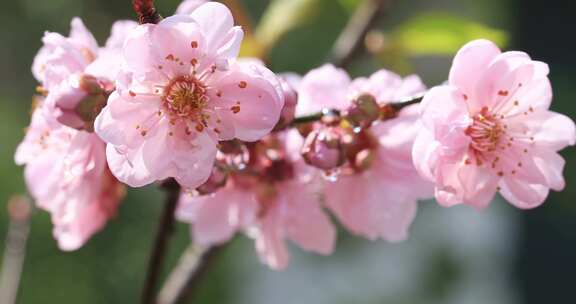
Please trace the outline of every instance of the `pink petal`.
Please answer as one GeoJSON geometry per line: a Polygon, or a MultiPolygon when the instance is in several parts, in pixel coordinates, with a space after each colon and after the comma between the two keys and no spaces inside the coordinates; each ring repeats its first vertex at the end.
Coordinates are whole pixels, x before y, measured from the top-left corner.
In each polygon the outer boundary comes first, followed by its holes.
{"type": "Polygon", "coordinates": [[[289,206],[289,217],[287,225],[287,232],[290,239],[297,243],[303,249],[321,254],[327,255],[333,252],[335,244],[336,232],[334,227],[329,219],[320,207],[319,201],[316,193],[308,190],[305,184],[293,183],[290,185],[285,185],[282,190],[285,195],[284,198],[289,206]]]}
{"type": "Polygon", "coordinates": [[[545,177],[546,181],[545,185],[556,191],[561,191],[565,188],[565,183],[563,175],[563,170],[565,165],[565,161],[562,156],[555,152],[548,152],[540,151],[535,159],[535,163],[536,165],[545,177]]]}
{"type": "Polygon", "coordinates": [[[152,96],[150,97],[145,96],[131,97],[127,99],[122,97],[115,91],[110,96],[106,107],[100,113],[95,121],[95,132],[107,143],[119,146],[136,147],[142,144],[145,138],[142,134],[145,132],[146,136],[153,136],[156,131],[156,125],[159,118],[157,114],[160,107],[160,98],[152,96]]]}
{"type": "Polygon", "coordinates": [[[192,227],[193,241],[203,245],[210,245],[221,244],[231,239],[236,232],[252,222],[256,215],[257,209],[257,205],[248,192],[239,191],[235,189],[222,189],[211,195],[194,197],[184,194],[180,200],[178,213],[181,220],[191,221],[192,227]]]}
{"type": "Polygon", "coordinates": [[[199,25],[206,39],[208,53],[216,53],[224,59],[233,59],[238,55],[243,34],[241,28],[234,27],[234,21],[231,12],[225,5],[215,2],[209,2],[202,5],[192,12],[191,16],[199,25]]]}
{"type": "Polygon", "coordinates": [[[435,176],[434,172],[436,165],[439,153],[437,152],[440,147],[439,143],[435,140],[432,133],[426,129],[421,129],[418,135],[415,140],[413,147],[412,154],[414,165],[420,175],[424,178],[430,181],[435,181],[435,176]]]}
{"type": "Polygon", "coordinates": [[[529,209],[537,207],[543,203],[544,203],[549,191],[546,186],[525,183],[513,178],[504,178],[500,184],[501,189],[500,192],[505,199],[515,206],[522,209],[529,209]]]}
{"type": "Polygon", "coordinates": [[[576,125],[572,119],[562,114],[550,111],[537,111],[521,118],[522,123],[532,132],[534,138],[534,142],[537,147],[549,149],[554,151],[558,151],[568,146],[572,146],[576,144],[576,125]]]}
{"type": "MultiPolygon", "coordinates": [[[[484,107],[500,109],[511,106],[517,101],[522,103],[524,108],[527,100],[518,98],[526,91],[530,91],[535,72],[535,66],[528,55],[522,52],[506,52],[495,57],[492,63],[488,66],[479,79],[477,84],[475,97],[470,100],[470,110],[473,114],[479,111],[484,107]]],[[[548,94],[547,101],[543,101],[548,104],[552,94],[548,94]]],[[[502,112],[502,110],[496,110],[496,112],[502,112]]]]}
{"type": "Polygon", "coordinates": [[[156,57],[152,50],[151,51],[153,42],[151,39],[151,35],[156,25],[146,24],[140,25],[130,32],[125,42],[123,52],[123,57],[126,68],[140,78],[150,73],[156,73],[158,67],[164,63],[163,61],[156,57]]]}
{"type": "MultiPolygon", "coordinates": [[[[235,132],[235,137],[244,141],[255,141],[271,131],[278,121],[283,104],[283,97],[279,88],[279,83],[273,83],[270,78],[255,70],[266,69],[263,67],[254,65],[248,68],[236,64],[232,66],[230,71],[216,78],[210,79],[210,86],[214,88],[211,92],[211,102],[223,119],[223,123],[229,123],[233,124],[235,132]]],[[[214,127],[219,128],[218,124],[214,127]]]]}
{"type": "Polygon", "coordinates": [[[458,87],[462,93],[467,95],[471,100],[475,99],[475,95],[476,85],[479,79],[488,65],[500,52],[499,48],[495,44],[487,40],[482,39],[469,42],[460,49],[454,58],[449,75],[449,84],[458,87]]]}
{"type": "Polygon", "coordinates": [[[188,15],[192,13],[195,9],[207,2],[209,1],[207,0],[185,0],[181,2],[176,11],[176,14],[184,14],[188,15]]]}
{"type": "Polygon", "coordinates": [[[109,167],[114,176],[120,181],[132,187],[141,187],[149,184],[155,181],[155,178],[150,173],[144,164],[142,157],[142,149],[130,150],[124,151],[111,145],[107,145],[106,152],[109,167]]]}
{"type": "Polygon", "coordinates": [[[406,239],[408,235],[408,229],[416,214],[416,199],[408,197],[392,187],[387,186],[386,182],[370,175],[356,176],[342,176],[334,183],[327,184],[325,192],[327,206],[334,213],[347,229],[354,233],[365,237],[369,239],[374,240],[380,237],[388,241],[400,241],[406,239]]]}
{"type": "Polygon", "coordinates": [[[421,104],[421,120],[424,126],[434,133],[434,138],[442,144],[443,154],[447,155],[451,155],[457,158],[468,149],[470,138],[465,135],[465,130],[472,122],[467,109],[466,101],[461,92],[454,88],[449,86],[439,86],[433,88],[425,95],[421,104]]]}
{"type": "Polygon", "coordinates": [[[200,72],[210,67],[214,62],[210,59],[205,59],[208,46],[206,40],[202,34],[201,29],[190,17],[182,15],[177,15],[163,19],[154,29],[151,34],[150,38],[153,43],[151,51],[156,59],[158,69],[157,73],[164,73],[170,78],[188,74],[195,68],[200,72]],[[197,62],[193,65],[193,60],[197,62]]]}
{"type": "Polygon", "coordinates": [[[96,40],[90,31],[86,28],[84,24],[80,18],[74,17],[71,22],[71,26],[70,39],[75,46],[79,49],[84,48],[91,52],[96,56],[99,48],[96,40]]]}
{"type": "Polygon", "coordinates": [[[105,46],[106,49],[120,49],[123,47],[126,40],[130,32],[138,26],[137,22],[129,20],[120,20],[113,23],[111,30],[111,35],[107,40],[105,46]]]}
{"type": "Polygon", "coordinates": [[[159,127],[160,130],[157,135],[147,139],[143,146],[143,158],[145,166],[154,177],[159,180],[170,177],[174,177],[182,186],[193,189],[204,183],[210,175],[216,154],[216,143],[204,132],[190,135],[186,140],[177,134],[168,136],[168,126],[159,127]]]}
{"type": "Polygon", "coordinates": [[[328,64],[312,70],[305,75],[300,82],[298,92],[299,100],[296,109],[296,115],[301,116],[318,112],[325,108],[343,109],[347,107],[350,103],[347,97],[348,87],[351,82],[350,78],[344,70],[336,68],[335,66],[328,64]]]}
{"type": "Polygon", "coordinates": [[[372,95],[381,103],[396,102],[415,95],[424,92],[426,88],[418,76],[414,75],[403,78],[392,72],[383,69],[374,73],[368,78],[358,78],[353,81],[349,89],[350,95],[355,96],[367,93],[372,95]]]}
{"type": "Polygon", "coordinates": [[[490,169],[484,166],[476,166],[471,164],[469,165],[465,165],[460,168],[458,172],[458,178],[464,195],[463,202],[479,209],[486,208],[492,200],[495,194],[499,179],[490,169]]]}
{"type": "Polygon", "coordinates": [[[274,208],[263,218],[258,229],[255,237],[256,239],[256,249],[261,261],[276,270],[284,270],[288,265],[290,257],[284,239],[284,229],[281,223],[281,215],[278,213],[280,208],[274,208]]]}

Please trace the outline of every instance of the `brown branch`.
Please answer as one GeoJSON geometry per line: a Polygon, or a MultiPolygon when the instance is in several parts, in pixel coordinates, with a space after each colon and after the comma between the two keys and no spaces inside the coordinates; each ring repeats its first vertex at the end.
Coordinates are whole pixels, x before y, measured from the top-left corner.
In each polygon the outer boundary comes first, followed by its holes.
{"type": "MultiPolygon", "coordinates": [[[[340,112],[336,110],[325,110],[325,111],[314,113],[308,115],[295,118],[290,125],[292,127],[313,122],[320,121],[324,117],[325,113],[330,113],[330,115],[340,115],[340,112]]],[[[408,97],[402,100],[384,105],[390,107],[390,109],[397,113],[407,106],[422,102],[421,101],[425,93],[414,96],[408,97]]]]}
{"type": "Polygon", "coordinates": [[[142,304],[155,304],[156,291],[164,263],[169,241],[174,231],[175,221],[174,215],[179,197],[180,193],[180,186],[174,179],[170,179],[161,184],[166,193],[166,200],[163,213],[160,221],[153,246],[151,252],[144,288],[142,292],[142,304]]]}
{"type": "Polygon", "coordinates": [[[199,282],[213,263],[216,257],[223,247],[200,247],[192,244],[188,247],[177,265],[169,276],[159,295],[157,304],[172,304],[183,303],[193,294],[199,282]]]}
{"type": "Polygon", "coordinates": [[[345,68],[351,63],[354,58],[362,49],[366,35],[369,31],[376,23],[381,16],[390,8],[391,0],[364,0],[351,18],[334,45],[332,53],[332,62],[337,66],[345,68]]]}
{"type": "Polygon", "coordinates": [[[0,303],[7,304],[16,304],[22,270],[26,252],[26,245],[30,229],[30,218],[32,211],[32,206],[29,200],[25,197],[20,196],[16,196],[11,198],[8,204],[9,225],[2,265],[2,270],[0,274],[0,303]]]}
{"type": "Polygon", "coordinates": [[[154,5],[154,0],[133,0],[133,10],[137,13],[139,24],[145,24],[150,23],[155,24],[159,23],[161,19],[162,19],[160,15],[157,11],[154,5]]]}

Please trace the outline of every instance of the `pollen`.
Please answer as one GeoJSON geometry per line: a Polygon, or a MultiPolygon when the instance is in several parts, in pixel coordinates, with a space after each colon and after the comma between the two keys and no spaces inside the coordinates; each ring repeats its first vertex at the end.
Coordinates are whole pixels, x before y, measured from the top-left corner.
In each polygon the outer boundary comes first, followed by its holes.
{"type": "Polygon", "coordinates": [[[239,86],[239,87],[243,89],[247,87],[247,82],[245,81],[240,81],[239,86]]]}
{"type": "Polygon", "coordinates": [[[193,121],[200,122],[203,120],[203,112],[207,105],[209,99],[208,98],[206,86],[193,76],[178,76],[170,81],[170,82],[164,89],[164,93],[162,98],[167,109],[171,116],[176,117],[188,118],[193,121]]]}
{"type": "Polygon", "coordinates": [[[191,47],[194,48],[198,48],[198,42],[196,41],[192,41],[191,43],[191,47]]]}

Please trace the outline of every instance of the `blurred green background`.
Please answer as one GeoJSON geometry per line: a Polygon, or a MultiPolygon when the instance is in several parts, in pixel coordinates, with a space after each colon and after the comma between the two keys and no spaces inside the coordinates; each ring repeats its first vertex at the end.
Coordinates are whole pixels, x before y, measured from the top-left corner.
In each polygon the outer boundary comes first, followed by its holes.
{"type": "MultiPolygon", "coordinates": [[[[290,268],[283,272],[273,272],[258,263],[251,241],[241,236],[229,246],[199,287],[194,303],[459,303],[518,303],[571,302],[575,300],[573,275],[576,271],[576,153],[573,147],[565,151],[567,189],[561,193],[552,193],[544,206],[532,211],[517,211],[500,200],[481,213],[465,207],[444,209],[431,202],[422,202],[409,240],[399,244],[371,242],[340,233],[336,253],[329,257],[316,257],[293,248],[294,257],[290,268]]],[[[384,66],[404,74],[418,73],[430,87],[446,80],[452,54],[465,41],[481,36],[493,38],[508,49],[521,49],[550,64],[555,96],[553,109],[575,118],[574,90],[575,72],[574,40],[567,36],[576,23],[566,2],[559,0],[540,1],[536,0],[405,0],[395,2],[390,12],[377,24],[378,31],[371,35],[373,53],[365,53],[349,68],[353,75],[364,75],[384,66]]],[[[59,252],[51,235],[51,225],[47,213],[38,210],[34,213],[18,303],[137,303],[157,219],[160,214],[162,195],[152,187],[129,191],[116,219],[79,251],[68,253],[59,252]]],[[[80,16],[101,42],[105,41],[113,20],[133,18],[129,0],[20,0],[3,1],[0,18],[0,202],[6,202],[12,194],[25,192],[21,169],[14,165],[13,154],[29,120],[30,101],[36,84],[30,72],[31,62],[40,46],[44,30],[68,33],[70,18],[80,16]]],[[[270,51],[270,66],[275,72],[293,71],[302,73],[325,62],[329,57],[331,47],[359,0],[297,0],[314,4],[304,7],[305,12],[290,19],[290,11],[284,7],[277,9],[280,15],[267,16],[268,27],[261,37],[289,28],[270,51]],[[291,20],[299,24],[293,28],[285,23],[291,20]]],[[[189,244],[188,227],[180,224],[170,252],[169,267],[175,263],[179,254],[189,244]]],[[[243,0],[254,25],[265,15],[268,0],[243,0]]],[[[157,6],[164,15],[168,15],[178,6],[179,0],[157,0],[157,6]]],[[[8,225],[5,206],[0,209],[0,238],[5,237],[8,225]]]]}

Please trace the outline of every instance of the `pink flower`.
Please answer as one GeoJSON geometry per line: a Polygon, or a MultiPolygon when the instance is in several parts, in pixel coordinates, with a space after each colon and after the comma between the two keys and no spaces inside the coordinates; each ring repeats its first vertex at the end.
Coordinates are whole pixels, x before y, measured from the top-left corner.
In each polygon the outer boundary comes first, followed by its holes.
{"type": "Polygon", "coordinates": [[[118,78],[116,91],[112,93],[106,106],[95,122],[96,132],[108,143],[107,155],[112,172],[122,181],[133,187],[143,186],[157,180],[173,177],[184,187],[195,188],[204,182],[211,172],[218,141],[236,138],[245,141],[255,141],[269,132],[278,120],[283,101],[280,84],[272,82],[269,75],[273,73],[258,64],[241,64],[234,61],[239,49],[244,32],[238,27],[234,27],[230,11],[222,4],[210,2],[197,8],[190,16],[178,15],[166,18],[156,25],[150,24],[138,26],[129,36],[124,47],[124,63],[122,71],[118,78]]]}
{"type": "Polygon", "coordinates": [[[40,50],[34,60],[32,70],[35,77],[47,89],[59,84],[65,80],[71,75],[77,73],[82,73],[87,66],[95,60],[98,54],[98,45],[94,37],[86,28],[79,18],[74,18],[71,23],[71,31],[69,37],[65,37],[57,33],[46,32],[42,40],[44,45],[40,50]]]}
{"type": "Polygon", "coordinates": [[[118,76],[122,63],[122,50],[125,42],[130,32],[134,30],[137,26],[136,22],[128,20],[121,20],[116,22],[112,25],[110,37],[107,40],[105,46],[99,49],[98,55],[94,62],[87,66],[84,72],[90,75],[107,81],[113,84],[118,76]]]}
{"type": "Polygon", "coordinates": [[[46,33],[43,39],[44,45],[35,58],[33,69],[34,74],[48,93],[43,109],[46,116],[72,128],[92,130],[94,119],[106,101],[107,91],[111,89],[120,65],[120,47],[123,42],[127,29],[135,27],[136,23],[131,21],[119,21],[114,24],[112,34],[105,48],[100,49],[92,35],[86,28],[80,19],[74,18],[71,25],[72,29],[69,38],[56,33],[46,33]]]}
{"type": "Polygon", "coordinates": [[[274,269],[284,269],[289,263],[289,255],[284,239],[289,239],[304,249],[321,254],[329,254],[333,251],[335,239],[335,230],[329,219],[322,210],[318,198],[319,193],[317,176],[302,161],[297,152],[302,143],[302,139],[294,130],[287,135],[275,135],[267,138],[251,148],[251,160],[246,170],[231,174],[228,184],[214,194],[206,196],[195,196],[191,194],[183,194],[177,214],[181,220],[192,223],[192,234],[195,242],[205,245],[217,244],[226,242],[238,231],[243,230],[255,239],[257,251],[262,261],[274,269]],[[256,176],[245,172],[256,172],[256,176]]]}
{"type": "MultiPolygon", "coordinates": [[[[380,122],[360,131],[347,130],[344,141],[347,153],[348,163],[336,176],[334,181],[327,182],[324,190],[327,206],[350,231],[370,239],[382,238],[389,241],[399,241],[407,237],[409,227],[416,213],[418,199],[428,197],[431,192],[431,185],[419,177],[412,164],[411,151],[413,142],[420,127],[418,123],[418,105],[404,108],[395,119],[380,122]]],[[[397,101],[424,91],[425,87],[417,76],[410,76],[404,79],[390,72],[382,70],[374,74],[369,78],[360,78],[352,81],[344,71],[330,66],[325,66],[307,74],[300,85],[299,96],[300,113],[306,114],[310,111],[317,111],[323,107],[343,110],[350,106],[353,100],[362,95],[369,94],[380,104],[397,101]]]]}
{"type": "Polygon", "coordinates": [[[75,130],[67,127],[52,123],[48,123],[45,117],[41,114],[42,109],[38,109],[33,114],[32,121],[24,140],[18,147],[15,158],[18,165],[26,165],[25,172],[25,179],[29,190],[40,208],[44,209],[51,213],[54,226],[54,235],[58,242],[59,247],[63,250],[75,250],[82,246],[91,236],[103,228],[109,218],[115,215],[120,200],[123,195],[123,188],[111,174],[107,167],[104,150],[104,143],[94,134],[75,130]]]}
{"type": "Polygon", "coordinates": [[[527,54],[520,52],[501,52],[491,41],[477,40],[467,44],[457,53],[450,71],[448,84],[434,88],[427,93],[422,104],[422,119],[424,127],[419,134],[413,150],[414,163],[421,175],[436,183],[436,198],[441,205],[448,206],[464,203],[479,208],[487,206],[497,191],[512,204],[520,208],[533,208],[543,203],[550,188],[559,191],[565,186],[562,172],[565,162],[557,152],[568,145],[574,145],[576,138],[574,122],[568,117],[548,110],[553,95],[548,78],[548,66],[544,63],[532,60],[527,54]]]}

